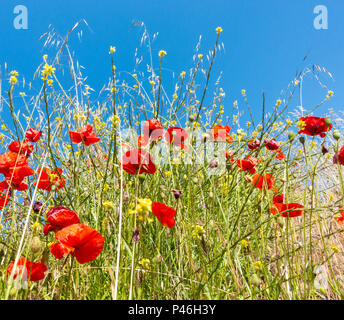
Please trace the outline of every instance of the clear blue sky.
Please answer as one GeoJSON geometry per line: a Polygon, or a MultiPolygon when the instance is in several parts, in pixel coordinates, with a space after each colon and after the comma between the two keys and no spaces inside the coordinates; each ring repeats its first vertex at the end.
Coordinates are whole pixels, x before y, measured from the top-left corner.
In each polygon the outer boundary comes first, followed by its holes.
{"type": "MultiPolygon", "coordinates": [[[[214,29],[218,26],[223,27],[222,40],[226,48],[216,59],[212,81],[223,71],[221,87],[226,91],[226,101],[228,108],[232,106],[233,101],[240,98],[241,89],[245,88],[252,106],[260,110],[261,102],[261,92],[265,90],[269,103],[275,101],[293,78],[297,70],[314,63],[324,67],[332,73],[334,81],[324,77],[325,84],[335,92],[335,96],[322,110],[331,107],[343,110],[344,92],[344,1],[336,0],[196,0],[84,0],[1,0],[0,15],[0,66],[4,78],[4,63],[7,62],[8,70],[17,70],[28,80],[32,79],[33,72],[42,60],[43,44],[38,38],[47,31],[50,24],[64,36],[77,20],[84,18],[91,29],[83,27],[83,38],[81,43],[75,34],[71,39],[71,45],[80,64],[87,68],[83,74],[88,76],[88,83],[95,89],[99,90],[108,79],[110,70],[108,53],[110,45],[116,45],[116,65],[119,70],[133,71],[135,48],[139,46],[139,34],[130,22],[134,20],[144,21],[150,33],[160,32],[153,46],[155,56],[160,49],[165,49],[168,53],[164,61],[165,67],[178,73],[192,65],[192,57],[199,35],[203,36],[201,52],[205,53],[212,48],[216,35],[214,29]],[[25,5],[28,10],[28,30],[16,30],[13,26],[14,13],[13,8],[17,5],[25,5]],[[316,30],[313,26],[313,21],[316,15],[312,11],[316,5],[325,5],[328,9],[328,30],[316,30]],[[309,58],[303,63],[303,58],[307,53],[309,58]]],[[[327,90],[320,87],[312,80],[307,80],[304,89],[304,104],[306,108],[318,103],[326,94],[327,90]]]]}

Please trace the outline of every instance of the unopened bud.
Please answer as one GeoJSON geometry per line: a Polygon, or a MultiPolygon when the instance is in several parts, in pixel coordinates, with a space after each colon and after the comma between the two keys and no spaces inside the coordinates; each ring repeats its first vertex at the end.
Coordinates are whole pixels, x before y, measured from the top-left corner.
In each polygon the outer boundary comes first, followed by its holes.
{"type": "Polygon", "coordinates": [[[36,237],[33,237],[30,247],[31,252],[35,254],[36,253],[40,252],[42,248],[42,245],[40,240],[38,236],[34,236],[36,237]]]}
{"type": "Polygon", "coordinates": [[[294,139],[295,135],[296,134],[292,131],[290,131],[288,135],[289,140],[292,141],[294,139]]]}
{"type": "Polygon", "coordinates": [[[335,140],[339,140],[340,138],[340,132],[338,130],[334,130],[333,133],[333,137],[335,140]]]}

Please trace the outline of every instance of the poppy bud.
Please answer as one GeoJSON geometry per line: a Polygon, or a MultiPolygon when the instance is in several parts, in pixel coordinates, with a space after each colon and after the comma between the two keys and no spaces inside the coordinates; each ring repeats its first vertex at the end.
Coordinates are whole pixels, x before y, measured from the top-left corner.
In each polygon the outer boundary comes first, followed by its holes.
{"type": "Polygon", "coordinates": [[[123,197],[124,202],[129,202],[130,198],[130,196],[128,192],[126,191],[125,190],[123,197]]]}
{"type": "Polygon", "coordinates": [[[300,143],[303,144],[305,143],[305,137],[301,136],[299,139],[300,143]]]}
{"type": "Polygon", "coordinates": [[[182,193],[182,191],[180,190],[176,190],[172,189],[171,191],[174,195],[175,199],[179,199],[181,197],[182,193]]]}
{"type": "Polygon", "coordinates": [[[39,201],[35,201],[33,207],[33,211],[38,214],[39,213],[41,209],[43,210],[44,208],[42,209],[43,206],[43,204],[39,201]]]}
{"type": "Polygon", "coordinates": [[[41,263],[45,264],[46,266],[48,263],[50,252],[50,248],[48,247],[46,247],[43,251],[41,258],[41,263]]]}
{"type": "Polygon", "coordinates": [[[195,121],[195,117],[192,115],[189,116],[189,121],[191,122],[195,121]]]}
{"type": "Polygon", "coordinates": [[[282,228],[284,225],[284,221],[282,217],[280,215],[277,219],[277,224],[282,228]]]}
{"type": "Polygon", "coordinates": [[[14,287],[12,287],[9,293],[10,298],[14,298],[16,295],[18,290],[14,287]]]}
{"type": "Polygon", "coordinates": [[[39,238],[40,237],[34,236],[36,237],[33,237],[30,247],[31,252],[35,254],[36,253],[40,252],[42,248],[41,242],[39,238]]]}
{"type": "Polygon", "coordinates": [[[323,145],[322,146],[322,154],[324,155],[329,152],[328,148],[323,145]]]}
{"type": "Polygon", "coordinates": [[[335,140],[339,140],[340,138],[340,132],[338,130],[334,130],[333,133],[333,137],[335,140]]]}
{"type": "Polygon", "coordinates": [[[288,134],[288,137],[291,142],[294,138],[295,136],[295,133],[292,131],[291,130],[288,134]]]}
{"type": "Polygon", "coordinates": [[[205,142],[209,139],[209,135],[207,133],[203,133],[202,136],[202,141],[205,142]]]}
{"type": "Polygon", "coordinates": [[[138,242],[140,239],[139,233],[140,233],[138,228],[136,228],[133,234],[132,238],[134,242],[138,242]]]}
{"type": "Polygon", "coordinates": [[[251,277],[251,281],[253,285],[258,287],[259,286],[261,281],[258,276],[257,274],[253,274],[251,277]]]}
{"type": "Polygon", "coordinates": [[[141,175],[138,175],[139,180],[144,181],[145,179],[145,175],[143,174],[139,174],[141,175]]]}
{"type": "Polygon", "coordinates": [[[325,120],[324,120],[327,127],[329,127],[331,124],[331,119],[329,118],[325,118],[325,120]]]}
{"type": "Polygon", "coordinates": [[[338,155],[336,154],[334,154],[333,159],[333,164],[337,164],[338,162],[338,155]]]}
{"type": "Polygon", "coordinates": [[[327,291],[324,287],[320,287],[319,291],[320,291],[321,294],[326,295],[327,295],[327,291]]]}
{"type": "Polygon", "coordinates": [[[209,193],[209,198],[212,199],[214,198],[214,193],[212,192],[209,193]]]}

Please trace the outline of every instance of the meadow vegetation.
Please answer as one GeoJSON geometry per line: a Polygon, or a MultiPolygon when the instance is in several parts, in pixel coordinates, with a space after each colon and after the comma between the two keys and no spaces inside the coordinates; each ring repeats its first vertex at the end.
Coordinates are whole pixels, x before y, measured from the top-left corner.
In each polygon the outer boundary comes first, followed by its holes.
{"type": "Polygon", "coordinates": [[[0,295],[2,299],[320,299],[342,299],[344,284],[342,274],[343,250],[343,176],[344,154],[341,116],[332,112],[322,116],[318,111],[320,106],[327,106],[334,92],[326,88],[323,100],[309,110],[295,109],[296,99],[307,77],[315,77],[327,71],[316,65],[300,71],[272,106],[267,104],[263,93],[261,106],[250,107],[249,93],[243,89],[236,101],[230,101],[212,71],[216,56],[222,49],[220,26],[214,32],[214,46],[206,56],[196,50],[193,67],[168,77],[163,66],[169,52],[151,47],[153,41],[141,23],[143,34],[141,43],[149,52],[147,66],[138,53],[134,73],[122,72],[116,62],[116,47],[110,46],[109,54],[109,80],[99,93],[88,86],[82,68],[71,53],[68,38],[79,26],[74,26],[65,38],[61,38],[52,29],[43,36],[44,49],[55,48],[55,55],[44,55],[36,73],[36,95],[31,94],[30,85],[18,71],[10,69],[1,86],[1,146],[0,165],[1,181],[0,295]]]}

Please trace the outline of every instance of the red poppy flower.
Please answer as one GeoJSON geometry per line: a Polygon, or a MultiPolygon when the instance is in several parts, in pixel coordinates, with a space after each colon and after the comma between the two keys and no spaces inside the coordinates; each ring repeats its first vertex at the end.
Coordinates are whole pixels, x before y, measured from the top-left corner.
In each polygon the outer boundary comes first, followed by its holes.
{"type": "Polygon", "coordinates": [[[11,195],[11,191],[7,189],[9,188],[7,187],[3,187],[3,183],[0,183],[0,208],[2,208],[6,207],[10,200],[11,195]]]}
{"type": "Polygon", "coordinates": [[[39,188],[39,189],[51,191],[52,186],[55,186],[59,189],[63,188],[65,184],[65,180],[62,177],[63,170],[59,168],[58,168],[54,170],[50,170],[49,168],[43,167],[45,168],[41,168],[37,171],[39,180],[33,183],[39,188]]]}
{"type": "Polygon", "coordinates": [[[161,138],[162,138],[163,134],[163,127],[159,120],[155,119],[149,119],[144,122],[142,137],[141,135],[140,137],[139,146],[144,146],[148,144],[149,140],[152,141],[156,141],[161,138]]]}
{"type": "Polygon", "coordinates": [[[103,249],[103,245],[105,240],[97,231],[90,227],[84,224],[73,224],[64,228],[56,233],[55,238],[60,241],[63,246],[59,245],[54,245],[50,252],[58,258],[63,256],[69,252],[72,252],[79,263],[83,264],[91,261],[97,258],[103,249]]]}
{"type": "Polygon", "coordinates": [[[10,175],[9,174],[10,169],[16,168],[23,167],[28,165],[28,159],[23,155],[19,154],[15,152],[8,152],[1,155],[0,156],[0,173],[2,173],[6,176],[10,175]]]}
{"type": "Polygon", "coordinates": [[[302,215],[303,213],[304,206],[300,204],[296,203],[291,203],[287,204],[281,203],[275,203],[270,209],[272,214],[275,215],[275,214],[279,214],[283,217],[298,217],[302,215]]]}
{"type": "Polygon", "coordinates": [[[254,150],[258,148],[260,146],[260,142],[257,138],[256,140],[252,140],[247,143],[247,145],[250,150],[254,150]]]}
{"type": "Polygon", "coordinates": [[[23,142],[17,141],[12,142],[9,146],[9,151],[17,153],[23,154],[28,157],[29,157],[32,152],[34,148],[32,144],[29,142],[25,140],[23,142]]]}
{"type": "Polygon", "coordinates": [[[275,179],[274,178],[271,174],[267,173],[262,175],[258,174],[257,174],[253,176],[251,181],[254,187],[257,188],[261,189],[266,188],[270,190],[271,189],[277,190],[275,189],[274,183],[275,179]]]}
{"type": "Polygon", "coordinates": [[[320,135],[322,138],[325,137],[327,131],[331,130],[333,126],[331,123],[328,127],[325,122],[325,118],[321,117],[308,116],[306,117],[302,117],[298,120],[305,122],[305,125],[303,129],[298,132],[299,134],[303,133],[307,135],[313,136],[320,135]]]}
{"type": "Polygon", "coordinates": [[[152,214],[156,216],[159,222],[163,225],[169,228],[172,228],[175,224],[175,220],[173,219],[176,215],[176,211],[172,208],[162,203],[158,202],[153,202],[152,205],[152,214]]]}
{"type": "Polygon", "coordinates": [[[241,171],[248,171],[253,174],[254,172],[255,174],[256,170],[254,167],[259,163],[259,159],[256,158],[252,156],[248,156],[246,159],[242,160],[237,160],[237,164],[240,169],[238,170],[241,171]]]}
{"type": "Polygon", "coordinates": [[[279,160],[282,160],[286,158],[286,157],[282,150],[280,149],[278,149],[278,150],[274,152],[277,154],[275,158],[279,160]]]}
{"type": "Polygon", "coordinates": [[[339,209],[340,216],[338,216],[334,217],[334,218],[340,226],[343,226],[344,224],[344,211],[342,207],[340,207],[339,209]]]}
{"type": "Polygon", "coordinates": [[[284,201],[284,194],[277,194],[279,195],[275,195],[273,198],[273,202],[276,204],[277,203],[283,203],[284,201]]]}
{"type": "Polygon", "coordinates": [[[32,142],[37,142],[40,138],[42,134],[42,131],[36,130],[38,129],[31,128],[26,131],[25,136],[26,140],[32,142]]]}
{"type": "Polygon", "coordinates": [[[279,149],[280,147],[279,141],[278,143],[275,139],[266,139],[264,140],[265,146],[268,150],[274,151],[279,149]]]}
{"type": "Polygon", "coordinates": [[[86,125],[86,126],[80,129],[75,132],[73,131],[69,131],[69,136],[72,142],[77,143],[79,143],[84,142],[86,146],[99,142],[101,138],[100,137],[96,137],[95,134],[93,127],[90,125],[86,125]]]}
{"type": "Polygon", "coordinates": [[[17,181],[12,179],[12,182],[10,178],[7,179],[0,182],[0,188],[8,189],[11,188],[20,191],[24,191],[28,189],[28,186],[26,182],[24,181],[17,181]]]}
{"type": "Polygon", "coordinates": [[[182,148],[183,149],[187,148],[186,147],[184,143],[188,137],[188,133],[183,129],[179,127],[171,127],[167,129],[165,135],[165,139],[168,144],[173,144],[174,146],[178,146],[182,148]]]}
{"type": "Polygon", "coordinates": [[[231,129],[231,127],[227,125],[225,126],[219,124],[212,128],[212,137],[214,141],[223,141],[232,142],[233,140],[229,133],[231,129]]]}
{"type": "MultiPolygon", "coordinates": [[[[17,279],[17,276],[27,277],[29,277],[24,280],[37,281],[41,281],[45,276],[45,272],[49,269],[47,269],[46,265],[40,262],[36,263],[34,263],[24,258],[20,258],[18,261],[16,268],[13,273],[13,279],[17,279]]],[[[11,262],[7,269],[6,276],[6,278],[10,276],[12,272],[14,267],[15,261],[14,261],[12,262],[11,262]]]]}
{"type": "Polygon", "coordinates": [[[59,243],[54,243],[50,245],[50,250],[51,254],[55,256],[55,258],[61,260],[62,258],[70,253],[74,252],[74,249],[68,246],[63,245],[62,243],[58,242],[59,243]]]}
{"type": "Polygon", "coordinates": [[[123,156],[122,159],[122,166],[124,170],[130,174],[131,174],[135,175],[144,173],[153,174],[156,172],[156,168],[152,160],[152,156],[147,152],[145,150],[139,149],[128,150],[123,156]]]}
{"type": "Polygon", "coordinates": [[[0,155],[0,173],[4,174],[7,179],[11,185],[16,187],[14,188],[21,190],[25,189],[26,184],[21,184],[26,176],[29,176],[35,174],[32,168],[28,167],[28,160],[24,155],[13,152],[9,152],[4,154],[0,155]]]}
{"type": "Polygon", "coordinates": [[[338,155],[335,155],[333,163],[334,162],[335,164],[339,161],[340,164],[343,165],[344,165],[344,146],[343,146],[338,153],[338,155]]]}
{"type": "Polygon", "coordinates": [[[50,231],[55,231],[63,229],[63,228],[73,224],[79,223],[79,218],[77,214],[77,213],[70,209],[66,208],[62,206],[59,206],[51,208],[46,215],[48,223],[44,226],[43,231],[46,236],[50,231]]]}

